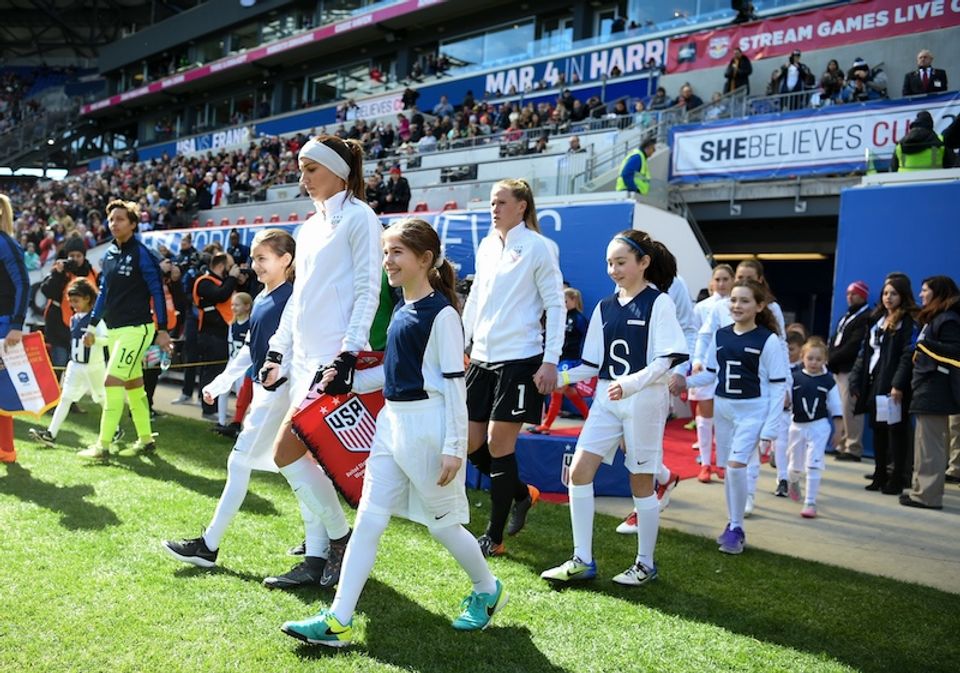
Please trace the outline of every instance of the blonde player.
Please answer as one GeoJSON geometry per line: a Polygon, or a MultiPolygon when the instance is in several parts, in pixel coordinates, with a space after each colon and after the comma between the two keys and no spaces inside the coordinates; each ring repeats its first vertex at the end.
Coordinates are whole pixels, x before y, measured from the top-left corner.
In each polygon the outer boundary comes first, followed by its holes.
{"type": "MultiPolygon", "coordinates": [[[[286,622],[281,628],[285,633],[304,642],[335,647],[349,645],[353,638],[352,621],[356,605],[374,564],[378,543],[393,514],[424,524],[435,539],[449,551],[470,578],[474,586],[453,626],[456,630],[486,629],[492,618],[508,601],[502,584],[490,572],[477,540],[462,526],[469,522],[469,507],[465,492],[465,460],[467,445],[467,415],[463,360],[463,327],[456,309],[455,273],[450,263],[443,258],[439,238],[431,226],[422,220],[410,219],[393,224],[383,235],[384,265],[391,286],[403,289],[403,302],[396,307],[389,329],[383,366],[356,372],[355,390],[364,392],[383,388],[386,404],[378,417],[375,439],[366,466],[363,490],[353,534],[348,546],[337,592],[331,607],[306,620],[286,622]]],[[[331,369],[324,374],[322,385],[334,379],[335,372],[331,369]]]]}
{"type": "Polygon", "coordinates": [[[97,296],[96,288],[86,279],[80,278],[72,281],[67,290],[68,301],[73,312],[70,328],[71,341],[70,356],[61,384],[61,396],[48,429],[42,431],[32,428],[28,431],[32,438],[53,447],[60,428],[72,404],[88,393],[97,404],[103,404],[105,397],[105,370],[107,333],[104,325],[100,323],[95,334],[95,344],[91,346],[84,345],[84,336],[90,323],[91,311],[97,296]]]}
{"type": "MultiPolygon", "coordinates": [[[[252,400],[242,425],[242,430],[227,461],[227,480],[212,520],[199,538],[162,542],[163,549],[177,560],[202,567],[215,566],[222,537],[240,508],[248,490],[252,470],[276,472],[277,468],[273,460],[272,443],[288,410],[289,398],[285,390],[268,390],[255,381],[252,400]]],[[[296,249],[293,237],[282,229],[267,229],[256,234],[251,246],[252,268],[264,287],[253,303],[246,340],[229,361],[224,371],[203,389],[203,394],[210,404],[214,397],[227,391],[235,380],[249,370],[258,371],[265,361],[269,339],[275,333],[293,289],[293,266],[296,249]]]]}
{"type": "Polygon", "coordinates": [[[804,343],[802,350],[802,369],[793,375],[792,401],[793,417],[790,425],[788,445],[790,482],[788,491],[792,500],[797,501],[801,498],[800,477],[806,472],[806,492],[801,517],[814,519],[817,515],[816,499],[821,481],[825,451],[828,445],[837,446],[842,435],[842,407],[838,388],[834,378],[826,369],[827,345],[818,337],[812,337],[804,343]]]}
{"type": "Polygon", "coordinates": [[[667,249],[643,232],[628,229],[614,237],[607,249],[607,271],[618,287],[617,293],[599,302],[591,317],[580,366],[561,373],[561,385],[599,376],[594,405],[579,437],[571,469],[569,492],[574,551],[573,558],[540,574],[545,579],[562,582],[594,579],[597,572],[592,552],[594,505],[593,479],[601,463],[610,461],[623,442],[637,517],[638,551],[634,563],[612,580],[623,585],[639,586],[656,579],[658,572],[653,556],[659,527],[659,505],[654,483],[662,461],[663,434],[669,407],[668,379],[671,368],[688,359],[686,340],[676,314],[676,307],[668,294],[653,287],[669,287],[675,273],[675,262],[667,249]]]}

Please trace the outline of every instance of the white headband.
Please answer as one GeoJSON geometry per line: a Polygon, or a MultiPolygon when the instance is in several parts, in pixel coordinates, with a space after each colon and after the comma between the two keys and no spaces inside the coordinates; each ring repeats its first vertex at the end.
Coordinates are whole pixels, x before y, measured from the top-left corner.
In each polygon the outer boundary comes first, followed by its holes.
{"type": "Polygon", "coordinates": [[[334,150],[325,144],[312,138],[299,150],[298,159],[308,158],[324,166],[338,177],[345,181],[349,181],[350,168],[346,161],[334,150]]]}

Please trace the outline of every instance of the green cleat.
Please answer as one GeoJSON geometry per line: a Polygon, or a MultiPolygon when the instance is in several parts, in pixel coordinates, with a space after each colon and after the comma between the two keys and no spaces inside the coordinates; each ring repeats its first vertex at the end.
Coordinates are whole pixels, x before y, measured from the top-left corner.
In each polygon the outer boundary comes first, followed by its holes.
{"type": "Polygon", "coordinates": [[[324,645],[330,647],[345,647],[352,643],[353,637],[352,620],[345,625],[340,623],[336,616],[328,610],[324,609],[314,616],[305,620],[285,622],[280,628],[285,634],[311,645],[324,645]]]}
{"type": "Polygon", "coordinates": [[[464,598],[461,604],[462,612],[452,623],[453,628],[462,631],[482,630],[487,628],[492,621],[493,616],[501,610],[508,602],[508,595],[505,591],[501,582],[496,580],[496,590],[493,594],[472,592],[468,597],[464,598]]]}

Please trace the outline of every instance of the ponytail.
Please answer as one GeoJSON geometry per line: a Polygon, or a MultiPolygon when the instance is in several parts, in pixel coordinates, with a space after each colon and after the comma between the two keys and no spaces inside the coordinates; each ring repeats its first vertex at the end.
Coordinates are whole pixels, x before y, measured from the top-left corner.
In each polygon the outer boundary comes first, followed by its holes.
{"type": "Polygon", "coordinates": [[[443,294],[454,308],[459,312],[461,310],[459,298],[456,292],[456,272],[449,260],[443,259],[439,267],[433,267],[428,273],[428,279],[434,290],[443,294]]]}
{"type": "Polygon", "coordinates": [[[644,274],[645,280],[656,285],[660,291],[667,292],[677,275],[677,265],[675,257],[664,244],[650,238],[648,233],[638,230],[629,229],[618,233],[614,238],[626,238],[634,244],[630,246],[638,261],[645,255],[650,256],[650,263],[644,274]]]}
{"type": "Polygon", "coordinates": [[[362,144],[356,140],[348,139],[343,141],[350,154],[350,161],[347,162],[350,167],[349,179],[347,182],[347,190],[350,195],[366,204],[366,193],[363,175],[364,148],[362,144]]]}

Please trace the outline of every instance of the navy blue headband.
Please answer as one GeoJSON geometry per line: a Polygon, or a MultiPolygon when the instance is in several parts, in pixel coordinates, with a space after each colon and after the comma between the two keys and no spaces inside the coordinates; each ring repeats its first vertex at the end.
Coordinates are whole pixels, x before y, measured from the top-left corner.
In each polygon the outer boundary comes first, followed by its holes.
{"type": "Polygon", "coordinates": [[[641,245],[632,239],[624,236],[620,236],[615,239],[626,243],[637,251],[642,256],[648,254],[641,245]]]}

